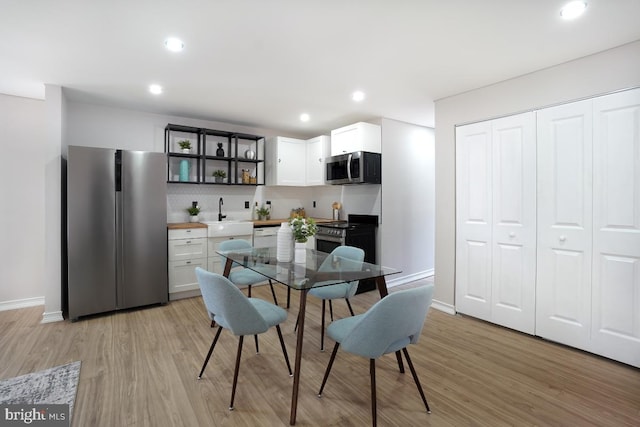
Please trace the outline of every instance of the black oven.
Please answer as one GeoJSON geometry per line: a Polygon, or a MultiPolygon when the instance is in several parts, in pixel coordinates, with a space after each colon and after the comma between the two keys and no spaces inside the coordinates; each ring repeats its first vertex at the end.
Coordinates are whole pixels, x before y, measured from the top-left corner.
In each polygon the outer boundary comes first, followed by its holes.
{"type": "MultiPolygon", "coordinates": [[[[336,247],[346,245],[360,248],[365,251],[365,257],[364,261],[370,263],[376,264],[376,230],[378,222],[378,215],[348,215],[348,222],[342,222],[322,223],[317,225],[318,230],[315,237],[316,241],[316,250],[328,253],[332,252],[336,247]]],[[[365,280],[359,284],[357,293],[360,293],[375,289],[376,286],[374,280],[365,280]]]]}

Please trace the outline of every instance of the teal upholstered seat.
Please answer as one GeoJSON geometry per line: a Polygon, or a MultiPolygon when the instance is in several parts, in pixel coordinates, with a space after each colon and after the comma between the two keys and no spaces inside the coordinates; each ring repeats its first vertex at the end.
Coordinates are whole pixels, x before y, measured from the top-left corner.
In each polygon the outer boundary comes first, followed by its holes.
{"type": "MultiPolygon", "coordinates": [[[[333,310],[331,301],[335,299],[340,299],[344,298],[352,316],[355,315],[348,299],[355,295],[359,281],[353,281],[346,283],[341,283],[325,286],[324,285],[331,282],[322,282],[318,284],[313,288],[309,290],[309,295],[322,299],[321,346],[321,350],[324,350],[324,329],[325,321],[326,301],[329,301],[330,316],[333,321],[333,310]]],[[[362,269],[362,263],[364,259],[364,251],[359,248],[348,246],[339,246],[332,251],[319,268],[318,271],[326,272],[334,270],[345,271],[358,271],[362,269]]]]}
{"type": "Polygon", "coordinates": [[[246,297],[230,280],[218,274],[209,272],[198,267],[196,273],[205,306],[209,315],[219,326],[198,377],[201,378],[212,354],[222,329],[227,329],[239,338],[230,405],[229,409],[233,409],[234,400],[240,363],[244,335],[255,335],[265,332],[272,327],[276,328],[289,373],[292,374],[287,352],[279,325],[287,319],[287,311],[273,304],[260,299],[246,297]]]}
{"type": "Polygon", "coordinates": [[[319,396],[321,396],[339,347],[342,346],[343,350],[370,359],[372,410],[373,426],[377,425],[376,407],[375,360],[385,354],[402,351],[409,365],[412,375],[427,411],[430,414],[430,409],[407,350],[408,345],[417,343],[420,337],[428,310],[431,304],[434,286],[429,285],[391,293],[371,307],[366,313],[332,322],[327,329],[327,335],[336,342],[321,385],[319,396]]]}
{"type": "MultiPolygon", "coordinates": [[[[273,286],[272,281],[260,273],[244,267],[237,263],[233,263],[231,271],[228,278],[237,286],[248,286],[248,296],[251,297],[251,286],[258,283],[264,282],[268,280],[275,305],[278,305],[278,303],[273,286]]],[[[219,246],[219,251],[230,251],[251,249],[252,247],[251,243],[246,240],[240,239],[232,239],[221,242],[219,246]]],[[[224,256],[220,255],[221,259],[221,264],[224,268],[227,260],[224,256]]]]}

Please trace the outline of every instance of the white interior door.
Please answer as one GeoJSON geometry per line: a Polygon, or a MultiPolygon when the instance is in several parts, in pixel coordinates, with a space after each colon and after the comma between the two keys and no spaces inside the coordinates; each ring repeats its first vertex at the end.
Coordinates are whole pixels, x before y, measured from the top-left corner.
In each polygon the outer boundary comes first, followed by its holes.
{"type": "Polygon", "coordinates": [[[588,100],[541,110],[537,113],[538,205],[537,279],[536,292],[536,335],[583,349],[589,350],[591,318],[592,201],[592,101],[588,100]]]}
{"type": "Polygon", "coordinates": [[[536,156],[535,115],[531,112],[498,119],[492,121],[492,243],[491,248],[492,270],[492,322],[533,335],[535,327],[536,231],[536,156]]]}
{"type": "Polygon", "coordinates": [[[594,102],[594,197],[593,277],[592,342],[594,352],[636,366],[640,366],[640,89],[597,98],[594,102]]]}
{"type": "Polygon", "coordinates": [[[456,297],[455,302],[457,311],[490,321],[491,317],[491,203],[492,197],[491,122],[482,122],[456,128],[456,214],[456,297]]]}

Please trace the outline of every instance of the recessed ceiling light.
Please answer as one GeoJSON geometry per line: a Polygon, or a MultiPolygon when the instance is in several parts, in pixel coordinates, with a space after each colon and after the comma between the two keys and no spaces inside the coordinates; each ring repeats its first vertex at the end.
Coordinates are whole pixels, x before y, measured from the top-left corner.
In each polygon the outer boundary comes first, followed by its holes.
{"type": "Polygon", "coordinates": [[[365,93],[361,91],[355,91],[352,95],[352,97],[353,101],[358,102],[360,102],[364,100],[365,98],[365,93]]]}
{"type": "Polygon", "coordinates": [[[184,48],[184,43],[179,39],[174,37],[170,37],[165,40],[165,45],[167,49],[173,52],[178,52],[183,50],[184,48]]]}
{"type": "Polygon", "coordinates": [[[309,114],[305,113],[303,113],[300,115],[300,119],[302,122],[306,122],[309,121],[310,117],[309,114]]]}
{"type": "Polygon", "coordinates": [[[563,19],[568,20],[574,19],[578,17],[583,14],[587,6],[587,3],[583,1],[572,1],[568,3],[561,9],[560,14],[563,19]]]}
{"type": "Polygon", "coordinates": [[[162,87],[160,85],[156,84],[151,84],[149,87],[149,91],[153,94],[157,95],[162,93],[163,91],[162,87]]]}

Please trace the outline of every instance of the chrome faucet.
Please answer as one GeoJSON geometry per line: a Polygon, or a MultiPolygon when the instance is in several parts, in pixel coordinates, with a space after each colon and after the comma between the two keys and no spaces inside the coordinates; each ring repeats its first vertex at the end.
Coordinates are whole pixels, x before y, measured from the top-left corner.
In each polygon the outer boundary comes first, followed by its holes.
{"type": "Polygon", "coordinates": [[[225,219],[226,217],[226,215],[222,215],[222,211],[223,199],[224,198],[220,197],[219,202],[219,208],[218,221],[222,221],[224,217],[225,219]]]}

